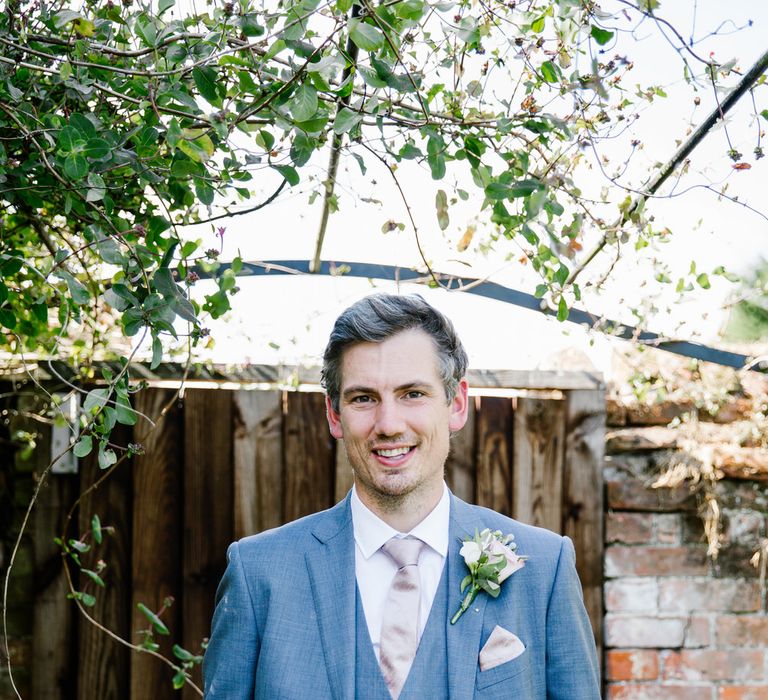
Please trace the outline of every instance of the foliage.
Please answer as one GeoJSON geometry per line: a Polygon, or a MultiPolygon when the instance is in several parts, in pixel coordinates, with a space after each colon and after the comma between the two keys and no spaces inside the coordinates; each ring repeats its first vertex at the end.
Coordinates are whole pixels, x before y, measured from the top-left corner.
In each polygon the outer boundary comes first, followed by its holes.
{"type": "MultiPolygon", "coordinates": [[[[173,1],[87,0],[81,5],[8,0],[0,19],[0,350],[22,360],[30,355],[68,358],[83,378],[102,384],[86,395],[73,427],[78,458],[96,450],[99,466],[108,471],[140,447],[112,445],[108,439],[116,423],[134,424],[127,361],[117,373],[95,377],[89,363],[95,356],[132,356],[131,339],[151,342],[153,367],[162,362],[164,338],[186,337],[192,345],[207,334],[201,319],[225,314],[237,289],[238,257],[226,269],[217,262],[222,249],[201,250],[199,241],[183,239],[180,228],[189,223],[218,224],[220,208],[248,200],[263,182],[276,180],[274,195],[249,209],[267,205],[284,190],[307,180],[311,160],[323,149],[353,157],[364,174],[366,157],[382,161],[395,179],[398,163],[424,162],[433,180],[447,183],[435,199],[438,225],[447,228],[452,204],[474,197],[494,235],[516,240],[542,280],[536,294],[549,297],[562,320],[581,291],[573,281],[575,256],[587,229],[641,247],[660,234],[641,208],[624,201],[613,224],[582,192],[574,178],[584,145],[623,128],[633,104],[663,97],[662,89],[622,86],[633,62],[620,54],[608,59],[616,17],[590,0],[387,0],[376,5],[365,0],[242,0],[210,4],[201,12],[173,1]],[[214,276],[217,288],[197,302],[189,293],[203,269],[214,276]],[[471,193],[448,185],[458,171],[476,189],[471,193]]],[[[83,537],[61,537],[62,553],[77,564],[83,537]]],[[[336,206],[333,165],[319,189],[329,208],[336,206]]],[[[656,11],[656,1],[617,6],[639,19],[656,11]]],[[[197,658],[181,649],[178,683],[197,658]]],[[[72,590],[79,606],[89,606],[93,593],[72,590]]],[[[88,567],[86,575],[98,589],[101,571],[88,567]]],[[[705,62],[704,74],[718,80],[717,65],[705,62]]],[[[225,227],[216,230],[223,245],[225,227]]]]}

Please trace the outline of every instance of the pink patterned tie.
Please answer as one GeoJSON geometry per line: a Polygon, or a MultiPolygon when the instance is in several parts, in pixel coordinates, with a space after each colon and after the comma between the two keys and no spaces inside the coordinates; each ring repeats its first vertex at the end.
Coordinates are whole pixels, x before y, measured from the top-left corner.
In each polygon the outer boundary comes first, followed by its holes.
{"type": "Polygon", "coordinates": [[[384,679],[394,700],[398,698],[406,680],[415,656],[419,642],[418,623],[420,596],[420,587],[418,567],[418,559],[424,544],[421,540],[413,539],[392,538],[380,548],[398,565],[398,570],[393,580],[385,602],[380,642],[380,665],[384,679]]]}

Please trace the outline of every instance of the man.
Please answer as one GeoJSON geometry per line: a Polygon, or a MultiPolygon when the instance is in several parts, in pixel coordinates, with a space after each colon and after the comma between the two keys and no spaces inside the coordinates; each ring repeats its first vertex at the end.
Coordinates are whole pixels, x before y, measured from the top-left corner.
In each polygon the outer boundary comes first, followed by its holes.
{"type": "Polygon", "coordinates": [[[210,642],[204,658],[205,698],[323,699],[382,698],[495,698],[597,700],[600,696],[594,641],[582,600],[570,540],[459,500],[449,492],[442,477],[451,433],[462,429],[467,417],[466,355],[450,321],[419,297],[376,294],[354,304],[337,319],[324,355],[323,380],[331,435],[342,440],[354,472],[354,487],[344,500],[331,509],[230,545],[227,569],[219,589],[210,642]],[[462,580],[485,561],[478,577],[490,576],[495,598],[482,589],[454,623],[450,622],[470,588],[462,593],[462,580]],[[516,554],[492,536],[495,531],[515,536],[516,554]],[[481,546],[461,544],[488,529],[481,546]]]}

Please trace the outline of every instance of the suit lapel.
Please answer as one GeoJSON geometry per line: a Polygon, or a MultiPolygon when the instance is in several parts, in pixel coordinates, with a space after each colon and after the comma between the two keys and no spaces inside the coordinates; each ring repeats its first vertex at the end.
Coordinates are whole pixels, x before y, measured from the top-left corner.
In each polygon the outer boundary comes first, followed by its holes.
{"type": "Polygon", "coordinates": [[[355,637],[355,563],[353,529],[348,497],[329,511],[313,530],[314,539],[305,555],[327,670],[333,696],[337,700],[341,700],[354,697],[355,637]]]}
{"type": "Polygon", "coordinates": [[[469,535],[474,535],[475,528],[482,529],[482,524],[474,514],[471,506],[451,495],[450,535],[447,561],[448,587],[448,606],[446,624],[447,649],[450,698],[462,700],[473,697],[485,608],[488,596],[481,592],[470,607],[454,625],[450,624],[450,620],[458,608],[463,597],[460,592],[461,581],[469,572],[459,552],[460,541],[469,535]]]}

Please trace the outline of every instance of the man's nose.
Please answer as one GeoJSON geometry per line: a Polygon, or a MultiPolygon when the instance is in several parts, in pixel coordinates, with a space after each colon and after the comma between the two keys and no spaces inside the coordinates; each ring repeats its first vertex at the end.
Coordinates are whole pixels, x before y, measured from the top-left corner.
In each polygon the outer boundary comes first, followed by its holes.
{"type": "Polygon", "coordinates": [[[393,436],[398,435],[404,432],[404,419],[401,411],[394,400],[381,400],[377,408],[375,430],[378,435],[387,436],[393,436]]]}

